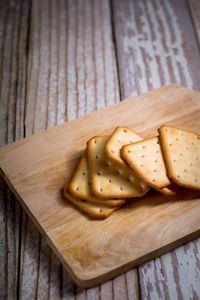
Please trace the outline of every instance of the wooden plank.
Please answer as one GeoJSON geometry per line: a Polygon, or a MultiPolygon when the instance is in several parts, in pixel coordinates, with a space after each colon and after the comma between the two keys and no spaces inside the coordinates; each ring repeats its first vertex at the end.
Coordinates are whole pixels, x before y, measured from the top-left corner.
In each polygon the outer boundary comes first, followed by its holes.
{"type": "MultiPolygon", "coordinates": [[[[29,5],[28,1],[15,0],[17,1],[1,1],[0,6],[0,80],[0,146],[13,141],[23,138],[23,124],[24,114],[25,92],[25,85],[27,58],[26,54],[28,23],[29,5]]],[[[2,272],[0,272],[0,298],[5,299],[16,299],[18,291],[18,280],[19,246],[20,222],[21,216],[20,207],[10,192],[1,181],[0,190],[1,197],[0,218],[1,237],[0,264],[2,272]]]]}
{"type": "MultiPolygon", "coordinates": [[[[190,18],[186,1],[137,1],[139,2],[127,1],[123,2],[117,0],[113,2],[113,15],[115,27],[115,35],[120,75],[120,84],[123,97],[128,97],[171,82],[180,83],[200,91],[199,80],[199,70],[200,60],[198,47],[190,18]]],[[[150,262],[139,268],[141,287],[141,297],[151,299],[182,299],[187,296],[191,295],[195,296],[198,290],[199,282],[199,278],[194,274],[199,274],[199,250],[195,245],[200,242],[188,243],[188,250],[186,254],[184,247],[177,248],[177,257],[181,259],[174,259],[176,251],[150,262]],[[188,265],[191,266],[190,272],[187,273],[188,265]],[[187,274],[190,274],[189,280],[187,274]]],[[[198,16],[199,6],[198,1],[190,0],[189,2],[194,24],[196,28],[196,35],[198,36],[199,20],[198,16]]]]}
{"type": "MultiPolygon", "coordinates": [[[[116,127],[116,122],[120,125],[125,124],[145,136],[153,136],[160,125],[167,122],[169,125],[199,132],[200,128],[199,114],[200,110],[200,93],[195,92],[177,85],[170,85],[160,89],[141,95],[73,121],[64,124],[18,142],[4,147],[0,150],[1,164],[1,172],[12,189],[43,235],[47,238],[48,242],[76,282],[82,287],[91,287],[116,276],[133,267],[170,250],[198,236],[200,232],[199,225],[200,202],[199,193],[183,189],[173,197],[167,197],[155,192],[149,193],[144,197],[130,201],[106,220],[101,222],[90,220],[61,198],[61,191],[65,183],[69,181],[80,156],[80,152],[85,146],[86,141],[95,133],[99,135],[108,133],[116,127]],[[144,122],[144,110],[151,118],[144,122]],[[74,142],[66,145],[66,140],[74,142]],[[133,112],[137,115],[133,121],[133,112]],[[106,231],[106,236],[101,234],[106,231]],[[175,114],[170,111],[174,109],[175,114]]],[[[122,285],[120,291],[125,289],[126,280],[120,281],[122,285]]],[[[31,238],[31,243],[35,243],[36,238],[31,238]]],[[[117,279],[116,290],[120,285],[117,279]]],[[[126,291],[120,294],[126,297],[126,291]]]]}
{"type": "MultiPolygon", "coordinates": [[[[59,124],[66,120],[72,120],[96,109],[119,101],[119,95],[115,59],[111,31],[109,2],[89,1],[66,1],[33,1],[31,23],[29,53],[28,82],[27,89],[26,120],[26,130],[27,136],[46,128],[59,124]],[[40,66],[41,62],[45,68],[40,66]],[[39,84],[40,79],[43,83],[39,84]]],[[[23,215],[23,237],[21,261],[22,259],[20,294],[20,298],[35,297],[41,299],[71,299],[84,297],[89,298],[98,296],[100,292],[96,289],[91,289],[87,291],[77,289],[69,275],[62,267],[43,239],[37,237],[37,231],[29,220],[23,215]],[[34,248],[29,237],[32,231],[36,237],[36,245],[34,248]]],[[[112,288],[107,288],[106,296],[112,297],[112,288]]],[[[112,287],[112,282],[106,285],[112,287]]]]}
{"type": "Polygon", "coordinates": [[[176,1],[175,5],[173,1],[140,1],[135,3],[131,1],[123,2],[117,0],[113,2],[116,43],[119,61],[120,79],[122,93],[123,99],[153,88],[157,88],[164,84],[168,84],[173,82],[183,84],[190,88],[199,89],[199,71],[200,64],[199,53],[195,37],[185,1],[176,1]]]}
{"type": "Polygon", "coordinates": [[[189,3],[190,10],[192,21],[194,25],[195,30],[198,41],[200,44],[200,4],[198,0],[188,0],[188,5],[189,3]]]}

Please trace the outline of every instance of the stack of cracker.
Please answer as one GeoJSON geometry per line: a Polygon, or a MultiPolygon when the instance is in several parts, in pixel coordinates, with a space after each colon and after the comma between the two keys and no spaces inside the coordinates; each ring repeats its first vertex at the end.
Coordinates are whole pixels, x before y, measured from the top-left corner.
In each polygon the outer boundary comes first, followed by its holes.
{"type": "Polygon", "coordinates": [[[105,219],[117,209],[132,198],[144,196],[152,187],[164,195],[175,195],[177,191],[177,187],[181,186],[196,190],[200,190],[200,137],[195,133],[167,126],[163,126],[158,129],[159,135],[148,139],[144,139],[138,134],[127,127],[120,127],[116,128],[111,136],[95,136],[88,141],[86,149],[70,182],[65,185],[64,190],[64,196],[77,207],[91,217],[97,219],[105,219]]]}

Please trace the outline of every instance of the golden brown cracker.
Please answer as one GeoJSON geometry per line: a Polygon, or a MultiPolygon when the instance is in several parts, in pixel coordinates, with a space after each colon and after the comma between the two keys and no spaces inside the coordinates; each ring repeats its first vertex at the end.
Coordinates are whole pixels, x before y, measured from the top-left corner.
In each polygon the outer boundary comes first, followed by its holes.
{"type": "Polygon", "coordinates": [[[188,131],[165,125],[158,129],[160,136],[161,145],[167,168],[168,175],[177,185],[189,188],[191,189],[200,190],[200,136],[193,132],[188,131]]]}
{"type": "Polygon", "coordinates": [[[94,203],[99,203],[104,204],[110,206],[118,206],[123,204],[127,201],[124,199],[107,199],[99,198],[91,193],[91,182],[89,177],[89,173],[87,157],[86,153],[84,153],[78,165],[72,178],[68,188],[71,194],[75,197],[81,199],[87,200],[94,203]]]}
{"type": "Polygon", "coordinates": [[[143,140],[143,138],[135,132],[134,131],[127,127],[117,127],[109,139],[105,147],[105,151],[108,158],[109,158],[118,164],[123,167],[127,167],[132,173],[132,170],[128,167],[124,161],[121,156],[121,150],[124,145],[135,143],[135,142],[143,140]]]}
{"type": "Polygon", "coordinates": [[[82,200],[74,197],[68,190],[68,185],[67,183],[64,187],[63,192],[64,197],[66,198],[72,203],[79,209],[83,212],[95,219],[104,219],[110,216],[115,210],[119,208],[119,206],[111,207],[107,206],[103,204],[97,203],[93,203],[86,200],[82,200]]]}
{"type": "Polygon", "coordinates": [[[93,137],[88,143],[87,149],[89,169],[91,182],[91,188],[93,193],[99,197],[106,198],[127,198],[143,196],[149,189],[149,187],[131,173],[117,165],[112,161],[107,158],[105,152],[105,146],[108,140],[108,136],[100,136],[96,137],[93,137]]]}
{"type": "Polygon", "coordinates": [[[156,189],[160,189],[169,185],[170,181],[168,177],[164,160],[158,136],[140,141],[133,144],[123,146],[122,151],[122,156],[129,165],[134,171],[139,178],[144,181],[147,185],[151,186],[156,189]]]}

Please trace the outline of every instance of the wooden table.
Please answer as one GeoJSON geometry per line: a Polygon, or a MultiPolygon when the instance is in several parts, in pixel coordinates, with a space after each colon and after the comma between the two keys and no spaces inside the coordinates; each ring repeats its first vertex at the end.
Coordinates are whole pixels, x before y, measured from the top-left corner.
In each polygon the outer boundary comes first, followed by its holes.
{"type": "MultiPolygon", "coordinates": [[[[63,0],[35,0],[31,1],[21,0],[0,0],[0,146],[4,145],[66,121],[71,120],[98,109],[118,102],[124,99],[173,82],[182,84],[190,88],[200,91],[200,2],[196,0],[143,0],[139,1],[135,0],[87,0],[83,1],[63,0]]],[[[124,274],[113,280],[91,289],[82,289],[76,286],[18,203],[3,182],[0,180],[0,295],[0,299],[127,299],[200,299],[200,238],[190,243],[124,274]]]]}

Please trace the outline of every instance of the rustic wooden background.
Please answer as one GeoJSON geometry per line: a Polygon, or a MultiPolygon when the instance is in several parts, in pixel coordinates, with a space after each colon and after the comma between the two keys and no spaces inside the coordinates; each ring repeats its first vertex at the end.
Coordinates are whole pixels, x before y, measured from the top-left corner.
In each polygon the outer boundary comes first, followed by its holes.
{"type": "MultiPolygon", "coordinates": [[[[200,0],[194,0],[78,0],[0,0],[0,142],[1,146],[48,128],[117,102],[125,98],[174,82],[179,83],[196,90],[200,90],[200,0]]],[[[149,262],[110,281],[91,289],[82,289],[76,286],[1,179],[0,182],[0,299],[106,299],[153,299],[200,299],[200,238],[165,255],[149,262]]]]}

